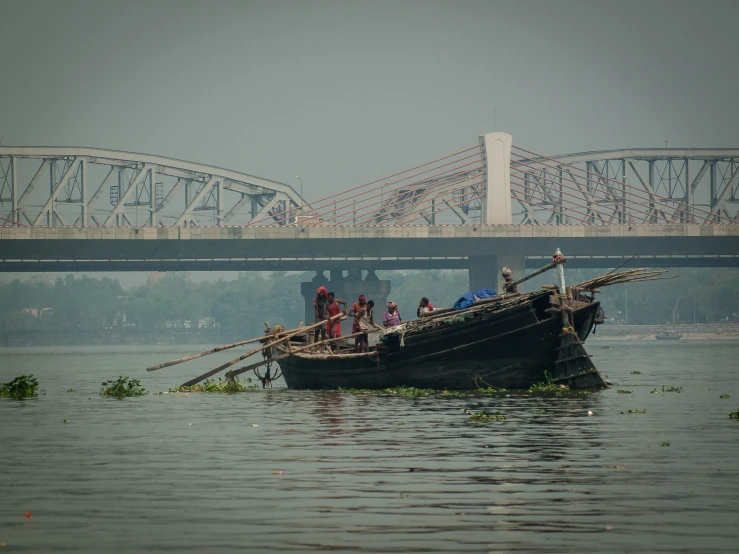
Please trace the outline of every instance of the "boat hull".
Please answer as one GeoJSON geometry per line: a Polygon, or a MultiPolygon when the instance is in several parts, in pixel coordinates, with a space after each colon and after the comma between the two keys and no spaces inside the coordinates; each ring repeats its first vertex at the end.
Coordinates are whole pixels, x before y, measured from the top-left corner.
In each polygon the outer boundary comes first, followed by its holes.
{"type": "MultiPolygon", "coordinates": [[[[407,339],[403,346],[394,351],[383,351],[367,355],[351,354],[332,356],[306,355],[295,354],[278,361],[288,387],[295,389],[323,389],[350,388],[381,389],[402,386],[455,390],[467,390],[490,386],[509,389],[523,389],[545,380],[545,370],[553,372],[562,333],[562,323],[559,317],[549,317],[542,320],[530,305],[526,304],[503,314],[428,331],[407,339]]],[[[589,334],[599,304],[595,302],[574,311],[575,330],[581,341],[589,334]]]]}

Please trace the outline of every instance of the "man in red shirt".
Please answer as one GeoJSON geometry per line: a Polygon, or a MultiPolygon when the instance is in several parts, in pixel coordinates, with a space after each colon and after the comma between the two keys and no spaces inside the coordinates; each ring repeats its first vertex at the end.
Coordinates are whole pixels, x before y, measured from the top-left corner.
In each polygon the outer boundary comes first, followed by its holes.
{"type": "Polygon", "coordinates": [[[427,297],[422,297],[422,298],[417,309],[417,317],[420,317],[422,313],[433,311],[434,307],[427,297]]]}

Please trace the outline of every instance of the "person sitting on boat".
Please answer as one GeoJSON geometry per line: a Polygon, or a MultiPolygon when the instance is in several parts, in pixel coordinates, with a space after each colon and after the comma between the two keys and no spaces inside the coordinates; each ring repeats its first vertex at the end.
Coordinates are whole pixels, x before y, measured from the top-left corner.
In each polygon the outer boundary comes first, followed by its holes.
{"type": "MultiPolygon", "coordinates": [[[[324,286],[320,286],[316,292],[316,296],[313,302],[315,321],[317,323],[328,319],[328,313],[327,309],[328,303],[328,291],[324,286]]],[[[314,332],[314,342],[318,342],[319,332],[321,336],[321,340],[326,340],[326,327],[322,325],[316,328],[314,332]]]]}
{"type": "Polygon", "coordinates": [[[383,315],[383,324],[385,328],[393,327],[399,325],[402,321],[398,308],[398,305],[390,301],[389,301],[387,305],[387,311],[383,315]]]}
{"type": "Polygon", "coordinates": [[[373,320],[373,314],[374,302],[370,299],[359,311],[358,315],[359,317],[357,325],[359,326],[357,332],[363,333],[357,337],[356,342],[355,351],[360,353],[364,352],[364,353],[368,352],[368,333],[371,327],[382,330],[382,328],[375,324],[373,320]]]}
{"type": "MultiPolygon", "coordinates": [[[[328,292],[327,311],[328,317],[330,318],[337,315],[342,312],[346,315],[346,301],[335,298],[334,292],[328,292]],[[339,307],[343,304],[343,310],[339,307]]],[[[328,329],[327,329],[329,338],[337,338],[341,336],[341,323],[340,318],[338,318],[327,324],[328,329]]]]}
{"type": "Polygon", "coordinates": [[[422,298],[417,309],[417,317],[420,317],[422,313],[427,313],[434,310],[434,307],[427,297],[422,297],[422,298]]]}

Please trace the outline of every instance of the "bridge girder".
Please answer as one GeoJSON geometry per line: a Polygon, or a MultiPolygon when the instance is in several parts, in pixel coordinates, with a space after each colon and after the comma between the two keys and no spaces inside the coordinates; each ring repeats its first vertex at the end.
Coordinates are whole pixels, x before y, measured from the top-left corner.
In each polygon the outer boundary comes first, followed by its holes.
{"type": "Polygon", "coordinates": [[[593,223],[610,224],[623,224],[642,219],[655,223],[739,223],[739,149],[703,149],[653,148],[599,151],[541,157],[533,155],[511,163],[511,169],[521,175],[529,195],[520,194],[514,195],[519,223],[539,223],[558,224],[577,223],[568,212],[565,188],[569,188],[578,197],[581,213],[590,215],[593,223]],[[610,219],[603,217],[604,205],[609,213],[610,219]]]}
{"type": "Polygon", "coordinates": [[[244,224],[256,218],[275,217],[309,206],[292,187],[286,184],[222,168],[157,156],[91,148],[67,147],[0,147],[0,205],[1,225],[11,225],[16,222],[29,226],[111,226],[156,227],[244,224]]]}

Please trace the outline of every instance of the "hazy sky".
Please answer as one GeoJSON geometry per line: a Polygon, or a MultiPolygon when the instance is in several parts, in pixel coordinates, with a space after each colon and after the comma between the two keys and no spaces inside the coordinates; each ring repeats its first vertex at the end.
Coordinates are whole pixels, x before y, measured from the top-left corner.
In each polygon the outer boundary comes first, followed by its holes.
{"type": "Polygon", "coordinates": [[[226,167],[292,184],[300,174],[309,201],[475,144],[480,133],[498,129],[512,133],[515,144],[545,154],[657,145],[739,147],[739,73],[736,69],[739,0],[666,0],[366,1],[108,0],[0,0],[0,133],[4,145],[80,145],[152,153],[226,167]]]}

